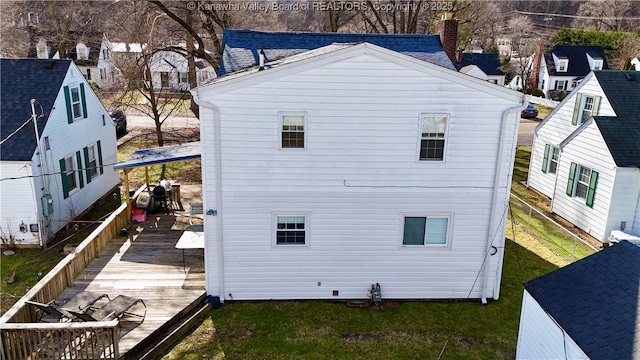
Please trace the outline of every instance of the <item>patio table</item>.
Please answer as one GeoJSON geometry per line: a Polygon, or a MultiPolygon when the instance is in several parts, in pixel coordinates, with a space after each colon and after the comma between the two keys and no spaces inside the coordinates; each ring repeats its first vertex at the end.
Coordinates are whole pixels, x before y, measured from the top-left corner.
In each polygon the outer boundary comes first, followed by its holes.
{"type": "Polygon", "coordinates": [[[187,227],[179,239],[175,246],[178,249],[182,249],[183,264],[183,268],[186,273],[185,250],[188,249],[204,249],[204,239],[203,224],[195,224],[187,227]]]}

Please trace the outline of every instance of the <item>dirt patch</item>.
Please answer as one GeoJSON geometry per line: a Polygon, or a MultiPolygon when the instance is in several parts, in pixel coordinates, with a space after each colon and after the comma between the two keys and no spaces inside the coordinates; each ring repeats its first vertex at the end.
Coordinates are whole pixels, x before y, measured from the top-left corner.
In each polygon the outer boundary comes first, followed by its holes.
{"type": "Polygon", "coordinates": [[[470,337],[461,337],[457,339],[457,342],[461,345],[467,348],[471,348],[476,347],[480,345],[480,341],[474,338],[470,337]]]}
{"type": "Polygon", "coordinates": [[[368,333],[344,333],[339,336],[344,340],[350,341],[369,340],[379,340],[383,337],[381,335],[368,333]]]}

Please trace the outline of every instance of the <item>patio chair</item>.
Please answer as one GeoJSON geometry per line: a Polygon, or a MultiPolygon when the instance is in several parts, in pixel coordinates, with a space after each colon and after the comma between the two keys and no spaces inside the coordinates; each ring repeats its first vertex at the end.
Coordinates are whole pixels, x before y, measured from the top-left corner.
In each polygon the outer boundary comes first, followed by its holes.
{"type": "Polygon", "coordinates": [[[82,313],[73,311],[69,311],[72,315],[83,321],[101,321],[110,320],[115,318],[120,319],[126,316],[131,316],[139,318],[143,321],[146,315],[146,306],[143,300],[138,298],[135,298],[123,295],[119,295],[103,306],[97,309],[92,313],[82,313]],[[143,315],[137,314],[127,311],[132,307],[138,303],[142,304],[145,310],[143,315]]]}
{"type": "Polygon", "coordinates": [[[33,301],[25,301],[25,303],[34,306],[38,310],[36,313],[36,321],[40,322],[44,316],[44,315],[48,315],[56,319],[57,322],[64,321],[69,321],[74,320],[75,316],[66,310],[55,306],[50,303],[47,304],[33,301]]]}
{"type": "Polygon", "coordinates": [[[100,293],[84,291],[77,294],[70,299],[63,305],[60,307],[66,310],[71,310],[75,311],[84,312],[88,310],[93,308],[94,304],[101,299],[106,298],[109,300],[109,296],[105,293],[100,293]]]}
{"type": "Polygon", "coordinates": [[[189,221],[190,224],[193,225],[193,215],[203,214],[203,203],[199,202],[190,202],[189,221]]]}

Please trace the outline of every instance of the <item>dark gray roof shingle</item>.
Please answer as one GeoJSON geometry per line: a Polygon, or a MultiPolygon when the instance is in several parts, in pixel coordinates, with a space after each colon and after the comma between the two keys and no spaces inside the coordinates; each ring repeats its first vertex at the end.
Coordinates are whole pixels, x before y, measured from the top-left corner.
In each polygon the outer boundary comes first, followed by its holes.
{"type": "Polygon", "coordinates": [[[621,167],[640,166],[640,75],[635,71],[603,71],[594,71],[595,76],[617,116],[613,117],[596,116],[594,118],[616,164],[621,167]]]}
{"type": "MultiPolygon", "coordinates": [[[[68,31],[63,44],[67,55],[66,59],[72,59],[77,66],[97,66],[100,54],[103,37],[103,32],[95,31],[82,32],[80,31],[68,31]],[[87,59],[78,60],[76,47],[79,42],[83,42],[89,49],[89,54],[87,59]]],[[[50,48],[49,53],[49,58],[52,58],[59,50],[59,45],[54,42],[62,36],[54,32],[47,33],[32,29],[33,35],[27,58],[37,58],[36,44],[40,39],[44,39],[50,48]]]]}
{"type": "Polygon", "coordinates": [[[576,262],[526,283],[524,288],[540,305],[567,333],[580,347],[591,360],[621,359],[640,359],[640,347],[634,347],[634,342],[640,341],[640,329],[637,318],[640,310],[640,247],[623,240],[622,242],[576,262]]]}
{"type": "Polygon", "coordinates": [[[485,74],[490,75],[506,75],[500,68],[501,67],[500,60],[498,54],[486,53],[463,53],[461,61],[454,64],[457,70],[469,65],[475,65],[479,67],[485,74]]]}
{"type": "MultiPolygon", "coordinates": [[[[0,59],[0,120],[0,129],[2,141],[10,135],[31,117],[31,110],[30,99],[37,99],[36,114],[43,114],[38,120],[38,128],[41,135],[46,124],[71,62],[71,60],[27,59],[0,59]]],[[[28,161],[32,158],[36,145],[34,125],[28,124],[0,146],[0,156],[2,161],[28,161]]]]}
{"type": "Polygon", "coordinates": [[[603,60],[603,69],[609,69],[602,47],[598,46],[572,45],[557,45],[549,51],[544,53],[545,61],[550,75],[583,77],[590,73],[591,70],[587,56],[587,52],[593,57],[597,56],[598,58],[603,60]],[[556,71],[552,54],[555,53],[558,58],[564,58],[568,59],[568,66],[566,72],[560,72],[556,71]]]}
{"type": "Polygon", "coordinates": [[[218,74],[221,75],[258,65],[259,57],[258,52],[263,49],[268,62],[336,43],[350,43],[367,42],[423,60],[455,71],[455,68],[442,48],[438,35],[394,34],[367,34],[333,33],[291,32],[271,32],[248,30],[225,29],[223,35],[223,52],[222,59],[218,74]]]}

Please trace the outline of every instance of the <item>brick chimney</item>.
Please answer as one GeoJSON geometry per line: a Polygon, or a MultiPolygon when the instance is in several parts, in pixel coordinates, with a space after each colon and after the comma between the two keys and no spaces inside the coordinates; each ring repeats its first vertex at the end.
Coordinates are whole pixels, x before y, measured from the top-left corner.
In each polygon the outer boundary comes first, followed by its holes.
{"type": "Polygon", "coordinates": [[[531,89],[535,89],[538,87],[539,79],[539,75],[541,63],[543,57],[542,48],[542,42],[536,42],[532,63],[532,69],[530,77],[529,88],[531,89]]]}
{"type": "Polygon", "coordinates": [[[452,13],[447,12],[443,14],[442,18],[436,25],[436,31],[440,36],[440,41],[442,45],[445,52],[453,63],[457,62],[456,61],[456,55],[455,53],[456,49],[457,37],[458,21],[452,18],[452,13]]]}

